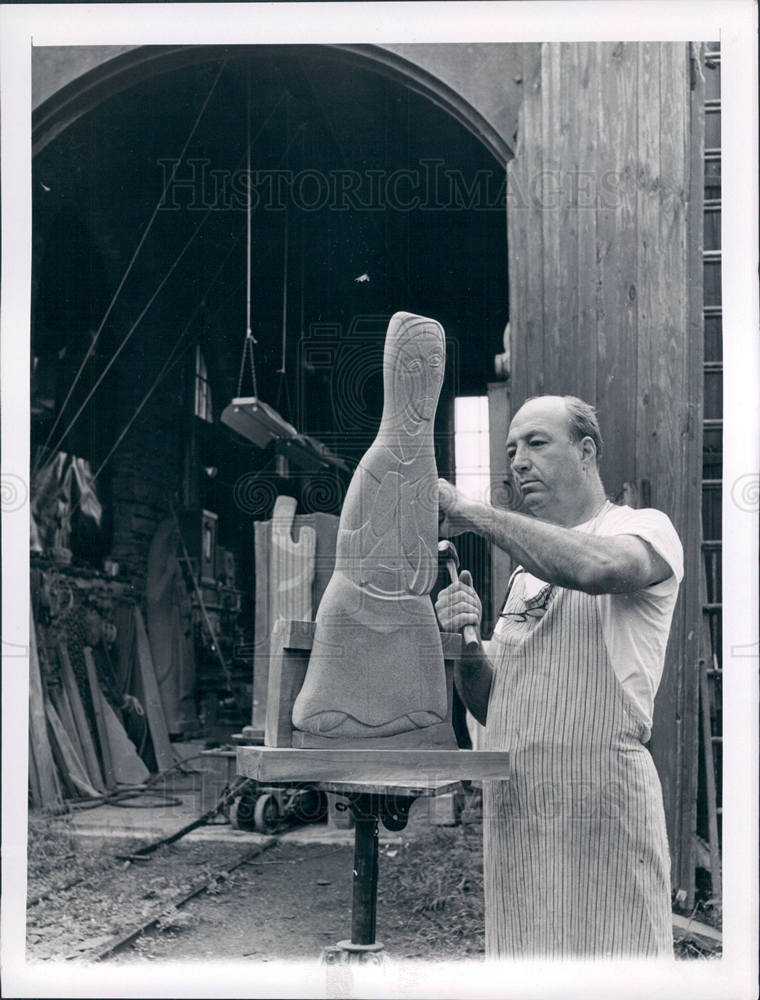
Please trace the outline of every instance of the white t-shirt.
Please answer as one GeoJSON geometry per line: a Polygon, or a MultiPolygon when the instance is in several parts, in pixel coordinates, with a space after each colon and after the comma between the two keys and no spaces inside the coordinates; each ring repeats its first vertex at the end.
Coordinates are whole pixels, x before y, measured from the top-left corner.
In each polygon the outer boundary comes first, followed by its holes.
{"type": "MultiPolygon", "coordinates": [[[[663,512],[653,509],[637,509],[608,502],[592,520],[575,527],[575,530],[599,536],[632,535],[642,538],[659,554],[672,569],[671,575],[663,581],[632,593],[596,595],[596,599],[609,660],[633,708],[647,727],[651,729],[654,699],[663,671],[666,647],[673,613],[683,572],[683,552],[681,542],[671,521],[663,512]]],[[[525,596],[530,598],[546,585],[543,581],[525,572],[525,596]]]]}

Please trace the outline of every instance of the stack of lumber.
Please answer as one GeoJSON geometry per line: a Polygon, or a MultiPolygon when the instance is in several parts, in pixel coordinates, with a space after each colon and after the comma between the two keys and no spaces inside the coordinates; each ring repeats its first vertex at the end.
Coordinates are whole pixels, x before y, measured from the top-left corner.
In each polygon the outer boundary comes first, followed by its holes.
{"type": "Polygon", "coordinates": [[[53,760],[46,722],[46,702],[37,651],[36,632],[32,618],[30,626],[29,701],[29,778],[31,803],[34,808],[58,812],[62,806],[61,787],[53,760]]]}
{"type": "Polygon", "coordinates": [[[121,637],[118,645],[117,690],[132,695],[144,711],[145,737],[140,754],[103,690],[109,686],[101,681],[92,646],[80,646],[61,629],[38,627],[32,614],[30,625],[30,748],[29,781],[31,807],[54,812],[63,808],[63,799],[100,799],[123,789],[142,785],[150,775],[144,756],[160,771],[172,766],[175,761],[168,736],[146,630],[140,609],[131,604],[121,606],[116,622],[121,637]]]}

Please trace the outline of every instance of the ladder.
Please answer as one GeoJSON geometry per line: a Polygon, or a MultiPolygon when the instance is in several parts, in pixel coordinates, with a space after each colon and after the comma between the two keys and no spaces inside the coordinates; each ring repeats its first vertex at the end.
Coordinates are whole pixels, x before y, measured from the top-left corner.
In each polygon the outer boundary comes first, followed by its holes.
{"type": "Polygon", "coordinates": [[[700,694],[705,780],[699,791],[707,816],[713,899],[720,900],[722,893],[720,850],[722,803],[722,677],[721,654],[722,617],[721,536],[723,396],[721,257],[721,138],[720,47],[716,43],[707,45],[704,56],[705,94],[705,162],[703,270],[704,278],[704,329],[705,333],[702,501],[702,547],[704,571],[703,599],[704,641],[700,694]]]}

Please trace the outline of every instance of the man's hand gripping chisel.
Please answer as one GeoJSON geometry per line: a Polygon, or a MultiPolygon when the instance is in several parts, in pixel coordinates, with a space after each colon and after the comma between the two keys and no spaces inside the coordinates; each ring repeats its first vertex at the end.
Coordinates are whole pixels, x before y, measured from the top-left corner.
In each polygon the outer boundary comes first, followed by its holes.
{"type": "MultiPolygon", "coordinates": [[[[440,540],[438,544],[438,551],[439,561],[445,560],[451,583],[457,583],[459,579],[459,560],[457,551],[451,540],[440,540]]],[[[471,652],[480,645],[480,634],[477,625],[467,624],[462,631],[465,650],[471,652]]]]}

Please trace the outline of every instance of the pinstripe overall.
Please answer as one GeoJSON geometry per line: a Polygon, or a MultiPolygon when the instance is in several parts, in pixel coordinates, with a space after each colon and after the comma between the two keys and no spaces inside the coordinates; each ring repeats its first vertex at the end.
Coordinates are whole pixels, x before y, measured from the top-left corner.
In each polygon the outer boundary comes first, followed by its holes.
{"type": "Polygon", "coordinates": [[[486,747],[512,751],[513,781],[484,783],[484,858],[486,913],[486,952],[488,958],[672,956],[669,856],[660,783],[652,758],[641,742],[649,734],[631,707],[608,658],[594,596],[549,585],[531,600],[525,601],[524,573],[518,572],[506,603],[502,625],[490,644],[494,675],[487,716],[486,747]]]}

